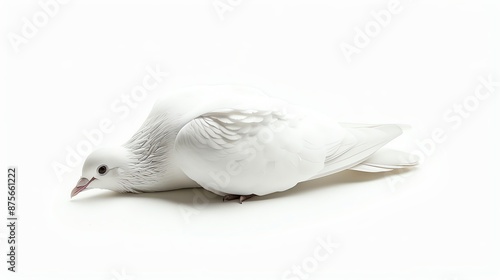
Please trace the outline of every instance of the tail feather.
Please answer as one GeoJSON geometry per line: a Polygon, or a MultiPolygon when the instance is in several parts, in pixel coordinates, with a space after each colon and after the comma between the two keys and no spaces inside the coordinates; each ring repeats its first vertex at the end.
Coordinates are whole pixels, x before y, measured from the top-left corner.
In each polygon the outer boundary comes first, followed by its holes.
{"type": "Polygon", "coordinates": [[[407,168],[412,167],[418,165],[418,161],[412,158],[410,154],[401,151],[389,149],[380,149],[361,163],[349,169],[358,171],[369,172],[383,172],[390,171],[396,169],[407,168]]]}
{"type": "MultiPolygon", "coordinates": [[[[347,128],[373,128],[378,127],[383,125],[381,124],[370,124],[352,123],[339,123],[342,127],[347,128]]],[[[407,124],[387,124],[390,125],[395,125],[402,129],[403,130],[407,130],[411,129],[411,126],[407,124]]]]}
{"type": "Polygon", "coordinates": [[[402,129],[397,125],[372,125],[368,126],[344,127],[346,134],[343,141],[338,145],[332,149],[326,159],[324,169],[315,176],[313,176],[310,180],[322,177],[351,168],[358,165],[364,161],[383,146],[393,139],[401,135],[402,129]]]}
{"type": "Polygon", "coordinates": [[[339,124],[344,128],[345,132],[344,140],[339,144],[333,145],[325,161],[325,168],[316,175],[309,179],[310,180],[322,177],[348,169],[369,172],[386,172],[394,169],[411,167],[418,163],[411,160],[410,155],[400,151],[386,149],[378,150],[390,141],[402,134],[403,129],[407,128],[407,126],[395,124],[372,125],[370,124],[343,124],[339,124]]]}

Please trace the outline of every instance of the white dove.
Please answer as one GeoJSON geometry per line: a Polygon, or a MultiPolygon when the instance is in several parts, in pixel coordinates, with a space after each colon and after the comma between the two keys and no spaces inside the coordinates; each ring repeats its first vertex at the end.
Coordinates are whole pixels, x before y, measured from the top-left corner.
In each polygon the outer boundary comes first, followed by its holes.
{"type": "Polygon", "coordinates": [[[72,197],[85,190],[98,188],[121,192],[153,192],[200,186],[209,191],[222,196],[224,200],[240,199],[240,203],[253,196],[261,196],[290,189],[301,182],[312,180],[348,169],[369,172],[379,172],[414,166],[417,162],[411,160],[407,153],[393,150],[378,150],[403,132],[401,126],[394,124],[369,125],[336,123],[316,113],[268,96],[255,88],[239,86],[198,86],[181,90],[156,103],[144,123],[128,142],[119,147],[99,149],[90,154],[83,165],[82,176],[71,193],[72,197]]]}

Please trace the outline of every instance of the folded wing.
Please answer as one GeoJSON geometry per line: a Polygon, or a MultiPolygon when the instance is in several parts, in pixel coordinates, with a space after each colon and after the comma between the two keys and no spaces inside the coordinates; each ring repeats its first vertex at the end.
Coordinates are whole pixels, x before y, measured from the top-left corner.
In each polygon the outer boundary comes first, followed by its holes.
{"type": "Polygon", "coordinates": [[[251,194],[263,195],[288,189],[294,186],[299,182],[309,179],[323,169],[328,149],[323,132],[312,119],[291,114],[285,111],[243,110],[228,109],[210,112],[194,119],[182,128],[175,141],[175,151],[181,168],[185,174],[206,189],[221,195],[228,194],[246,195],[251,194]]]}

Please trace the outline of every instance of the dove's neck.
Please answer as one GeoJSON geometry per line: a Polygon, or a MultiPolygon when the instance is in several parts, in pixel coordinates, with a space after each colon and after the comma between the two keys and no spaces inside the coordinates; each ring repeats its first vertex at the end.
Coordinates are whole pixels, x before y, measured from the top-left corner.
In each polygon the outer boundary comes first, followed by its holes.
{"type": "Polygon", "coordinates": [[[174,142],[178,131],[175,127],[175,122],[169,122],[165,115],[154,117],[150,116],[141,127],[123,147],[126,151],[129,162],[129,169],[125,177],[124,184],[124,188],[132,192],[144,192],[163,191],[196,186],[196,184],[183,173],[177,166],[173,149],[174,142]]]}
{"type": "Polygon", "coordinates": [[[256,102],[260,104],[267,104],[258,98],[268,98],[260,91],[251,87],[228,86],[199,86],[184,89],[156,103],[148,117],[142,126],[124,146],[130,156],[130,167],[132,171],[129,175],[129,184],[128,188],[138,192],[160,191],[197,186],[193,181],[186,176],[178,166],[174,148],[175,139],[182,127],[195,118],[218,109],[234,109],[251,107],[251,103],[256,102]]]}

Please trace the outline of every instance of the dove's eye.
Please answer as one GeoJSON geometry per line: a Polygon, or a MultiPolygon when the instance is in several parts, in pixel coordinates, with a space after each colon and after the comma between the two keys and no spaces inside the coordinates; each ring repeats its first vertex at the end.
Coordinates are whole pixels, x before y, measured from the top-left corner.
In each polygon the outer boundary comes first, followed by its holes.
{"type": "Polygon", "coordinates": [[[106,174],[108,170],[106,165],[102,165],[98,167],[98,172],[101,176],[102,175],[106,174]]]}

